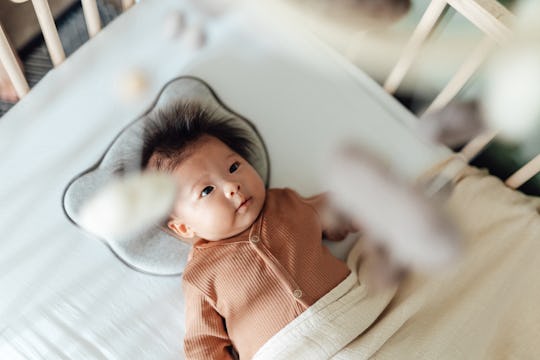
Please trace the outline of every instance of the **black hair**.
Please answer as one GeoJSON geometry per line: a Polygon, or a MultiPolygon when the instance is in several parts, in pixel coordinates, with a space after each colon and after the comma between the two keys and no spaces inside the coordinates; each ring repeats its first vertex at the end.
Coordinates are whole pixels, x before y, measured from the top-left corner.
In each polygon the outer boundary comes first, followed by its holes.
{"type": "Polygon", "coordinates": [[[204,108],[201,104],[194,102],[180,102],[156,113],[149,115],[147,125],[144,129],[141,165],[143,169],[147,167],[151,157],[157,154],[156,165],[157,170],[172,171],[189,155],[189,148],[205,135],[212,136],[220,140],[232,150],[248,161],[253,158],[255,145],[247,131],[234,124],[235,118],[217,114],[204,108]]]}

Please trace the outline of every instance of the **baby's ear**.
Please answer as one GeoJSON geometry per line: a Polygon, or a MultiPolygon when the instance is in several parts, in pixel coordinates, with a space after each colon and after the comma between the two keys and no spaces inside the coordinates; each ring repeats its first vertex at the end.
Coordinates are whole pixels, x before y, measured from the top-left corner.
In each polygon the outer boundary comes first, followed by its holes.
{"type": "Polygon", "coordinates": [[[195,234],[191,227],[178,219],[171,219],[167,222],[167,226],[169,230],[170,230],[176,235],[183,239],[189,240],[194,238],[195,234]]]}

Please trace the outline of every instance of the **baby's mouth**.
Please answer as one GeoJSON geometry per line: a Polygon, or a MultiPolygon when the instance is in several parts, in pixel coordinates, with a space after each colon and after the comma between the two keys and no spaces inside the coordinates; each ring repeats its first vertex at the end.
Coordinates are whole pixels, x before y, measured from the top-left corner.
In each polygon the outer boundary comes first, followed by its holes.
{"type": "Polygon", "coordinates": [[[240,213],[244,212],[247,207],[249,204],[252,198],[253,197],[248,197],[240,204],[236,210],[236,212],[240,212],[240,213]]]}

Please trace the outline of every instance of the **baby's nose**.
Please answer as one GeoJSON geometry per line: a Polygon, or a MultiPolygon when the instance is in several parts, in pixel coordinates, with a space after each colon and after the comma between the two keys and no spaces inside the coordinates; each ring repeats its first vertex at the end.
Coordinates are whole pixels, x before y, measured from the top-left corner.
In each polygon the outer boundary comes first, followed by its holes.
{"type": "Polygon", "coordinates": [[[228,183],[225,187],[225,195],[229,198],[231,198],[238,194],[240,191],[240,185],[236,183],[228,183]]]}

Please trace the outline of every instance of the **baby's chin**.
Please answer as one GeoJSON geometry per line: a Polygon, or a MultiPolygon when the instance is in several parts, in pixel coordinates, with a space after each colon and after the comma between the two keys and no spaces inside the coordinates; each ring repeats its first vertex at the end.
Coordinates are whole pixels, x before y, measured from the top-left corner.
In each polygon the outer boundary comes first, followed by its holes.
{"type": "Polygon", "coordinates": [[[256,215],[250,216],[244,223],[240,225],[230,232],[228,233],[223,233],[222,236],[216,235],[211,236],[211,239],[206,239],[209,241],[216,241],[228,239],[238,236],[245,232],[250,230],[250,229],[257,219],[259,214],[260,214],[260,210],[256,215]]]}
{"type": "Polygon", "coordinates": [[[254,216],[247,221],[246,224],[245,224],[234,230],[233,234],[227,237],[229,238],[234,237],[240,235],[245,232],[250,230],[250,229],[255,222],[258,216],[259,215],[255,216],[254,216]]]}

